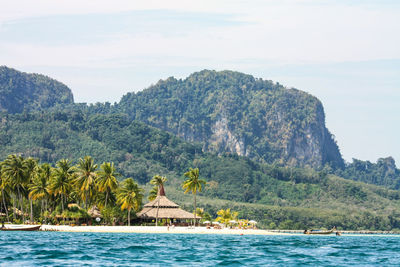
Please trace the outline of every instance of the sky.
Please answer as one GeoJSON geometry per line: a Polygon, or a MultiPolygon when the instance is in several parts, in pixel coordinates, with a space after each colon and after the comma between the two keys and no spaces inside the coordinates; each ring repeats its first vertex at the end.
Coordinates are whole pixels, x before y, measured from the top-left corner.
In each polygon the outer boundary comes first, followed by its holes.
{"type": "Polygon", "coordinates": [[[400,167],[400,1],[396,0],[224,0],[171,0],[167,1],[101,0],[92,1],[64,0],[0,0],[0,64],[26,72],[41,73],[61,81],[71,88],[76,102],[118,102],[124,93],[143,90],[161,79],[171,77],[184,78],[192,73],[203,69],[240,71],[261,78],[275,81],[289,88],[293,87],[310,93],[321,100],[325,108],[327,128],[333,133],[345,160],[349,162],[354,158],[375,162],[378,158],[392,156],[400,167]]]}

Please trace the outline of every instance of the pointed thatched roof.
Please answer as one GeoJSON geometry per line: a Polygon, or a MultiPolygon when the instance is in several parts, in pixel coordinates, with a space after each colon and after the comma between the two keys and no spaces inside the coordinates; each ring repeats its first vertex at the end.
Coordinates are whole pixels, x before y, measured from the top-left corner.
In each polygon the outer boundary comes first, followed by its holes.
{"type": "Polygon", "coordinates": [[[160,196],[160,195],[156,197],[156,199],[150,202],[143,206],[146,208],[147,207],[152,207],[157,208],[155,207],[170,208],[179,208],[179,205],[178,205],[170,200],[164,195],[165,196],[160,196]]]}
{"type": "MultiPolygon", "coordinates": [[[[148,203],[144,206],[143,210],[138,213],[137,216],[144,219],[154,219],[157,217],[160,219],[194,219],[194,214],[181,209],[177,204],[170,200],[165,196],[165,192],[163,186],[159,190],[157,198],[156,199],[148,203]]],[[[197,215],[195,219],[200,219],[197,215]]]]}

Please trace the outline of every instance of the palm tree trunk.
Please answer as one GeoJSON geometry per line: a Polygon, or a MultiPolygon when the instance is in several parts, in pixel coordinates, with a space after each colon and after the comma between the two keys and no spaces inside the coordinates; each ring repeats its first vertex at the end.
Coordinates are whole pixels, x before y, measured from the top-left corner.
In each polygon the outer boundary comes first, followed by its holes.
{"type": "Polygon", "coordinates": [[[86,190],[85,195],[85,208],[88,209],[88,195],[86,190]]]}
{"type": "Polygon", "coordinates": [[[43,218],[43,214],[44,204],[44,199],[41,199],[41,215],[40,213],[41,217],[42,218],[43,218]]]}
{"type": "Polygon", "coordinates": [[[106,209],[107,207],[107,203],[109,192],[108,188],[106,191],[105,207],[106,209]]]}
{"type": "Polygon", "coordinates": [[[196,227],[196,209],[197,211],[196,206],[196,193],[194,193],[194,227],[196,227]]]}
{"type": "Polygon", "coordinates": [[[8,211],[7,206],[5,200],[4,191],[2,188],[2,196],[3,204],[5,209],[7,220],[8,222],[8,211]]]}
{"type": "Polygon", "coordinates": [[[20,193],[19,187],[17,187],[18,194],[19,198],[18,196],[19,199],[20,207],[22,213],[23,223],[25,222],[25,216],[23,208],[23,202],[22,195],[20,193]]]}
{"type": "Polygon", "coordinates": [[[20,201],[21,205],[21,209],[23,221],[24,224],[25,221],[25,215],[23,205],[23,199],[21,194],[20,201]]]}
{"type": "Polygon", "coordinates": [[[30,222],[33,223],[33,203],[31,202],[33,202],[31,198],[30,201],[30,222]]]}
{"type": "Polygon", "coordinates": [[[64,201],[63,194],[61,194],[61,199],[62,209],[62,213],[64,213],[64,201]]]}
{"type": "Polygon", "coordinates": [[[61,194],[61,200],[62,204],[61,202],[62,206],[62,212],[64,224],[65,224],[64,211],[64,197],[63,196],[65,195],[61,194]]]}
{"type": "Polygon", "coordinates": [[[159,205],[160,199],[158,199],[158,202],[156,216],[156,226],[158,226],[158,219],[159,205]]]}
{"type": "Polygon", "coordinates": [[[128,226],[130,226],[130,209],[128,209],[128,226]]]}
{"type": "Polygon", "coordinates": [[[16,205],[15,201],[16,203],[15,199],[16,197],[14,193],[12,198],[13,200],[13,218],[15,221],[16,217],[16,205]]]}

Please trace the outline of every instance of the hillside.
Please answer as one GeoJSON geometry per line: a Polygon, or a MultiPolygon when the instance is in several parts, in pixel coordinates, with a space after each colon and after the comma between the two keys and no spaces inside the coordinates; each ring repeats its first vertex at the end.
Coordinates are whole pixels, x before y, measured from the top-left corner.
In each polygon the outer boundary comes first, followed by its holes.
{"type": "Polygon", "coordinates": [[[294,89],[287,89],[277,83],[257,79],[252,76],[236,72],[228,71],[219,72],[206,70],[192,74],[182,81],[172,78],[160,81],[155,85],[137,93],[129,93],[122,98],[119,104],[114,107],[114,111],[128,114],[133,119],[172,133],[190,142],[202,142],[204,151],[211,151],[219,153],[230,152],[268,163],[288,164],[292,166],[301,166],[320,167],[327,164],[335,168],[342,168],[344,163],[338,148],[331,134],[325,126],[325,116],[322,104],[318,99],[304,92],[294,89]]]}
{"type": "Polygon", "coordinates": [[[366,183],[384,186],[391,189],[400,189],[400,170],[396,166],[395,161],[391,156],[386,158],[379,158],[375,164],[369,161],[365,161],[353,159],[352,163],[346,164],[346,168],[342,170],[336,170],[337,174],[345,178],[363,182],[366,183]]]}
{"type": "Polygon", "coordinates": [[[201,176],[209,182],[200,196],[199,204],[214,215],[218,209],[231,207],[241,212],[240,216],[253,218],[260,222],[260,226],[274,228],[316,228],[336,225],[345,229],[400,229],[400,192],[392,189],[399,189],[400,172],[392,158],[379,159],[377,164],[356,160],[344,166],[338,147],[325,126],[323,107],[319,100],[308,94],[295,89],[287,89],[270,81],[264,81],[241,73],[226,71],[222,72],[206,71],[195,73],[184,80],[170,78],[135,94],[131,93],[124,96],[119,104],[99,103],[92,105],[74,104],[72,94],[68,88],[59,82],[38,74],[26,74],[1,66],[2,96],[0,130],[0,160],[13,153],[38,158],[43,162],[54,163],[65,157],[75,161],[89,154],[100,164],[105,161],[115,162],[119,172],[125,177],[132,177],[145,186],[154,174],[168,176],[167,195],[190,210],[192,203],[191,196],[183,194],[181,189],[182,175],[189,167],[199,167],[201,176]],[[356,182],[352,180],[381,185],[387,188],[356,182]]]}
{"type": "Polygon", "coordinates": [[[73,103],[73,96],[71,90],[63,84],[46,76],[38,74],[27,74],[4,66],[0,66],[0,112],[17,113],[24,111],[40,110],[52,107],[58,104],[68,104],[73,103]]]}
{"type": "Polygon", "coordinates": [[[191,197],[184,195],[180,187],[183,173],[190,167],[199,167],[202,177],[209,182],[199,204],[214,213],[222,207],[232,207],[240,211],[241,216],[251,213],[252,217],[263,223],[260,225],[266,227],[273,223],[278,227],[299,227],[295,223],[309,221],[307,226],[320,227],[336,222],[347,213],[353,215],[344,221],[336,224],[346,228],[364,228],[387,229],[396,228],[400,212],[400,197],[399,192],[347,180],[310,169],[283,167],[258,163],[246,158],[225,153],[221,155],[202,152],[201,145],[187,143],[172,135],[138,122],[133,122],[125,115],[90,115],[79,112],[71,113],[57,112],[53,113],[28,113],[4,116],[0,126],[1,158],[13,153],[40,158],[42,162],[54,163],[64,157],[75,161],[80,157],[91,155],[97,162],[114,161],[125,178],[131,176],[142,184],[146,184],[155,173],[165,175],[169,178],[168,195],[189,208],[191,204],[191,197]],[[390,223],[388,215],[394,217],[390,223]],[[362,222],[356,222],[360,218],[364,218],[362,222]]]}

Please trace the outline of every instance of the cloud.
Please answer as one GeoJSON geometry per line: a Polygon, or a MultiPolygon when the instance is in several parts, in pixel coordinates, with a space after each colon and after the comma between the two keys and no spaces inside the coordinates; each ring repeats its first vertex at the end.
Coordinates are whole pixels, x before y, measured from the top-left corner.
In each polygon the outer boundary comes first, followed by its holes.
{"type": "MultiPolygon", "coordinates": [[[[0,18],[4,20],[0,32],[2,46],[7,49],[0,60],[10,62],[9,59],[32,58],[32,59],[40,57],[37,61],[48,64],[91,64],[103,60],[109,64],[111,59],[118,59],[159,55],[161,63],[165,55],[168,57],[188,57],[188,65],[195,54],[198,58],[215,59],[223,62],[258,58],[282,63],[361,61],[360,60],[393,59],[400,58],[400,35],[394,33],[400,32],[399,9],[387,7],[371,8],[370,5],[350,5],[344,3],[333,4],[329,1],[254,1],[250,4],[247,1],[118,1],[111,5],[108,1],[39,1],[34,7],[30,1],[13,2],[0,12],[0,18]],[[25,4],[26,8],[21,11],[19,7],[25,4]],[[71,55],[81,59],[70,59],[71,55]],[[35,53],[37,56],[33,58],[30,54],[35,53]]],[[[24,60],[29,63],[36,61],[24,60]]]]}

